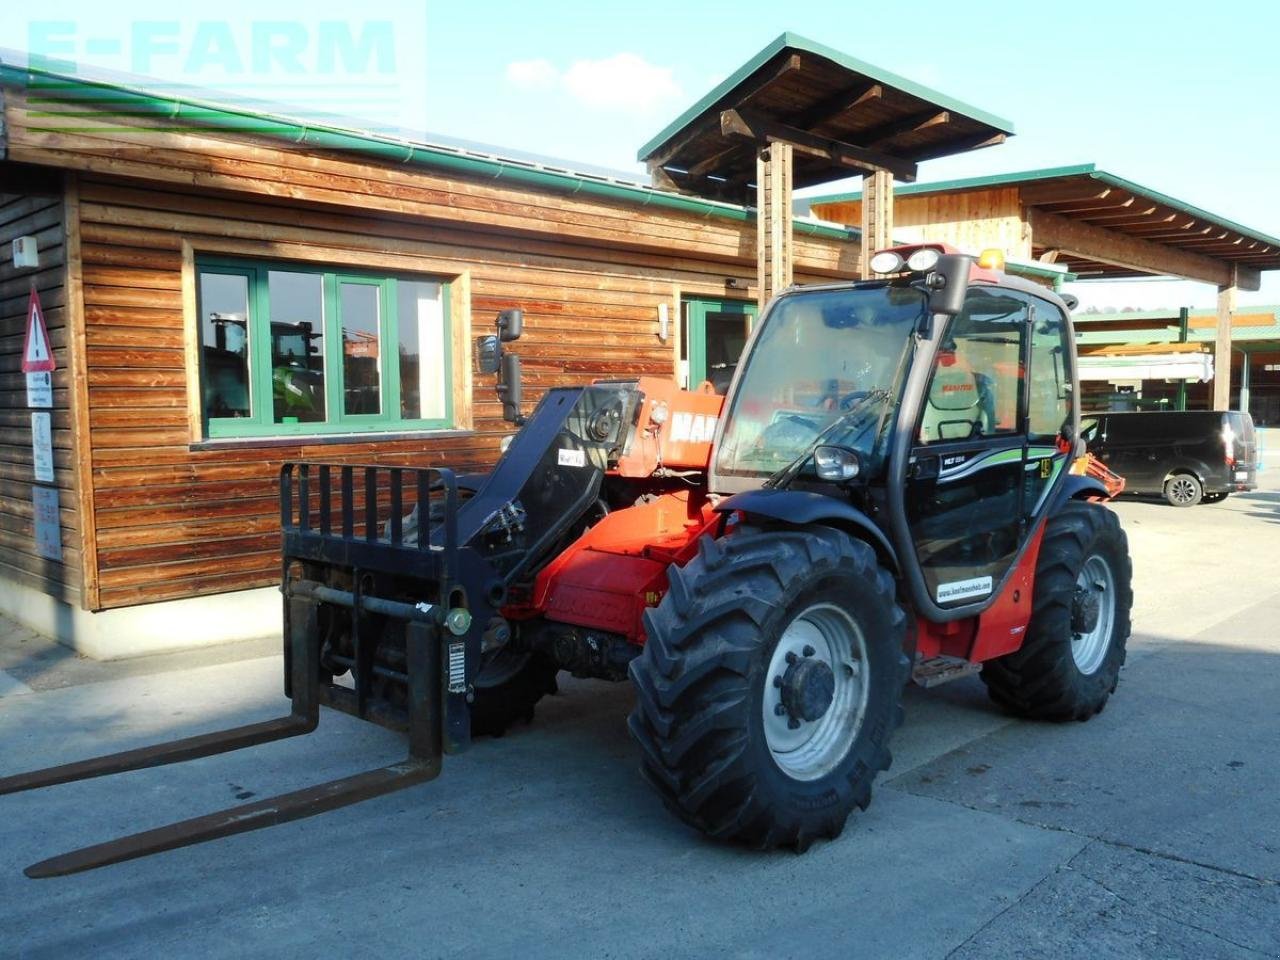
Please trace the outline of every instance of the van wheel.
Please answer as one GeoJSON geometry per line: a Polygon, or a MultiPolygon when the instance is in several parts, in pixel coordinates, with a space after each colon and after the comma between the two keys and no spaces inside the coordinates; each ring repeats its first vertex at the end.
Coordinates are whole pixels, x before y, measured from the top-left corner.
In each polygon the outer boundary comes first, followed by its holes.
{"type": "Polygon", "coordinates": [[[1217,493],[1204,493],[1202,499],[1201,503],[1209,504],[1218,503],[1224,501],[1228,496],[1228,492],[1219,492],[1217,493]]]}
{"type": "Polygon", "coordinates": [[[1203,487],[1196,477],[1190,474],[1178,474],[1169,478],[1165,483],[1163,489],[1163,495],[1168,503],[1176,507],[1190,507],[1200,503],[1203,496],[1203,487]]]}

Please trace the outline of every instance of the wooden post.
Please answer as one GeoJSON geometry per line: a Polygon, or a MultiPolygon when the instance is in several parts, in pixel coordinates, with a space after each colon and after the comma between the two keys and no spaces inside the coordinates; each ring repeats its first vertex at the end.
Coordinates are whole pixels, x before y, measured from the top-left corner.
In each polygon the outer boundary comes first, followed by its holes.
{"type": "Polygon", "coordinates": [[[892,245],[893,223],[893,177],[888,171],[878,170],[863,177],[861,220],[862,241],[860,265],[860,275],[864,280],[870,276],[869,260],[876,251],[892,245]]]}
{"type": "Polygon", "coordinates": [[[757,156],[757,229],[758,303],[762,311],[769,300],[793,282],[792,145],[783,143],[771,143],[761,149],[757,156]]]}
{"type": "Polygon", "coordinates": [[[1213,388],[1213,410],[1229,410],[1230,394],[1232,351],[1232,316],[1236,307],[1237,287],[1235,281],[1235,272],[1233,267],[1232,274],[1232,282],[1218,288],[1217,311],[1217,322],[1215,344],[1215,364],[1213,388]]]}

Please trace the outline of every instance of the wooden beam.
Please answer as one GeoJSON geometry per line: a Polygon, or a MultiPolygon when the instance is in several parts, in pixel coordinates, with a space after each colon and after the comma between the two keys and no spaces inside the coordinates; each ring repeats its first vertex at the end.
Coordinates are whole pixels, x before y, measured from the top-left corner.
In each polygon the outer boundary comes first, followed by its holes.
{"type": "Polygon", "coordinates": [[[869,148],[876,148],[895,139],[900,136],[932,127],[949,123],[951,118],[949,112],[931,109],[897,119],[854,134],[860,145],[869,148]]]}
{"type": "MultiPolygon", "coordinates": [[[[1040,246],[1060,248],[1064,253],[1095,261],[1158,275],[1167,274],[1223,286],[1232,282],[1233,268],[1223,261],[1188,251],[1111,231],[1033,208],[1027,212],[1035,243],[1040,246]]],[[[1250,285],[1261,281],[1256,271],[1248,271],[1254,276],[1240,275],[1241,289],[1258,289],[1250,285]]]]}
{"type": "Polygon", "coordinates": [[[949,141],[937,145],[922,152],[914,153],[914,159],[918,162],[948,156],[1004,143],[1007,138],[1005,133],[990,134],[989,130],[972,136],[949,141]]]}
{"type": "Polygon", "coordinates": [[[67,173],[65,185],[65,277],[67,316],[67,352],[71,376],[71,395],[72,437],[75,468],[74,489],[78,505],[81,563],[81,607],[93,611],[100,609],[98,534],[94,479],[85,320],[79,179],[76,173],[67,173]]]}
{"type": "Polygon", "coordinates": [[[1090,199],[1037,204],[1050,212],[1062,215],[1070,215],[1079,219],[1086,219],[1088,214],[1116,214],[1128,211],[1136,201],[1135,197],[1122,193],[1110,193],[1107,197],[1100,199],[1090,199]]]}
{"type": "Polygon", "coordinates": [[[787,118],[792,127],[811,128],[819,125],[868,102],[883,98],[883,87],[873,81],[863,80],[844,88],[820,100],[808,108],[787,118]]]}
{"type": "Polygon", "coordinates": [[[1231,367],[1232,353],[1232,316],[1236,308],[1236,299],[1237,287],[1233,270],[1226,284],[1220,285],[1218,289],[1213,390],[1213,410],[1228,410],[1230,399],[1231,367]]]}
{"type": "Polygon", "coordinates": [[[872,277],[869,261],[876,251],[892,245],[894,200],[892,175],[884,171],[877,171],[863,178],[861,213],[861,242],[860,275],[864,280],[872,277]]]}
{"type": "Polygon", "coordinates": [[[774,143],[760,149],[757,156],[757,244],[758,300],[760,310],[776,295],[793,282],[793,252],[792,173],[793,147],[785,143],[774,143]]]}
{"type": "MultiPolygon", "coordinates": [[[[719,127],[719,117],[712,111],[676,135],[646,159],[647,166],[651,173],[667,164],[671,158],[691,142],[719,127]]],[[[749,84],[739,88],[733,101],[734,106],[740,105],[780,79],[801,69],[803,61],[799,54],[792,53],[781,60],[770,69],[766,68],[749,84]]]]}
{"type": "Polygon", "coordinates": [[[721,113],[721,130],[724,135],[752,140],[757,143],[787,143],[798,151],[825,159],[836,164],[872,171],[883,170],[892,174],[898,179],[910,182],[915,180],[917,167],[914,162],[832,139],[825,138],[744,110],[726,110],[721,113]]]}
{"type": "Polygon", "coordinates": [[[1078,183],[1074,182],[1062,183],[1049,182],[1049,183],[1019,187],[1020,200],[1025,204],[1031,206],[1068,202],[1094,201],[1104,199],[1113,193],[1113,189],[1097,183],[1078,183]]]}

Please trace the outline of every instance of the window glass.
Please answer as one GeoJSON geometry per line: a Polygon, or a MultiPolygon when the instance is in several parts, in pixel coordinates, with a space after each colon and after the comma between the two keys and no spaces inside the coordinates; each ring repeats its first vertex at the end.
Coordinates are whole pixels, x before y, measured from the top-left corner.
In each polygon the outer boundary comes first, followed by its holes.
{"type": "Polygon", "coordinates": [[[366,283],[342,282],[339,286],[339,308],[342,332],[344,413],[351,415],[378,414],[381,410],[380,363],[380,286],[366,283]]]}
{"type": "Polygon", "coordinates": [[[1018,414],[1023,383],[1022,356],[1028,309],[1027,302],[996,290],[971,289],[963,311],[950,324],[939,347],[935,367],[922,412],[920,439],[922,443],[951,442],[1018,433],[1018,414]]]}
{"type": "Polygon", "coordinates": [[[275,423],[325,422],[324,331],[323,276],[316,274],[271,270],[268,274],[274,416],[275,423]]]}
{"type": "Polygon", "coordinates": [[[1039,438],[1054,437],[1060,432],[1069,415],[1070,395],[1070,381],[1067,368],[1066,330],[1062,315],[1058,309],[1046,303],[1035,308],[1032,332],[1028,406],[1030,436],[1039,438]]]}
{"type": "Polygon", "coordinates": [[[447,284],[433,279],[346,273],[310,266],[203,257],[197,263],[196,291],[205,422],[209,437],[282,436],[451,426],[451,339],[447,284]]]}
{"type": "Polygon", "coordinates": [[[444,344],[444,320],[440,283],[421,281],[400,281],[397,285],[398,345],[400,381],[400,408],[402,418],[441,419],[446,415],[446,384],[445,368],[446,354],[443,349],[429,350],[424,358],[421,344],[444,344]]]}
{"type": "Polygon", "coordinates": [[[209,418],[248,418],[251,414],[248,334],[249,314],[249,281],[247,276],[207,272],[201,274],[199,286],[199,308],[201,319],[201,342],[205,413],[209,418]]]}

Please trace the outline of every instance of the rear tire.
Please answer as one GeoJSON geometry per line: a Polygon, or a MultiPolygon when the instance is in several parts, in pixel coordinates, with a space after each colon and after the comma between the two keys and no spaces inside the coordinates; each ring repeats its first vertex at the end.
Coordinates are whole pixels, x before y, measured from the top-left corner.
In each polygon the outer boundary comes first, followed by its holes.
{"type": "Polygon", "coordinates": [[[1177,507],[1190,507],[1199,503],[1203,495],[1203,488],[1199,480],[1194,475],[1183,473],[1172,476],[1166,481],[1163,488],[1163,496],[1170,505],[1177,507]]]}
{"type": "Polygon", "coordinates": [[[854,807],[867,808],[874,777],[891,764],[888,739],[903,717],[900,702],[910,663],[903,650],[907,618],[895,600],[894,581],[867,544],[830,528],[810,527],[739,533],[718,540],[702,539],[698,555],[683,568],[670,568],[668,594],[646,617],[647,645],[630,667],[638,698],[628,726],[642,749],[642,770],[668,807],[680,819],[714,837],[743,842],[761,849],[788,846],[803,852],[814,838],[838,836],[854,807]]]}
{"type": "Polygon", "coordinates": [[[1131,567],[1126,537],[1114,513],[1100,504],[1069,500],[1048,522],[1036,567],[1032,614],[1021,649],[987,663],[980,674],[993,700],[1012,713],[1029,718],[1053,721],[1086,720],[1102,710],[1117,684],[1119,672],[1125,660],[1132,602],[1131,567]]]}

